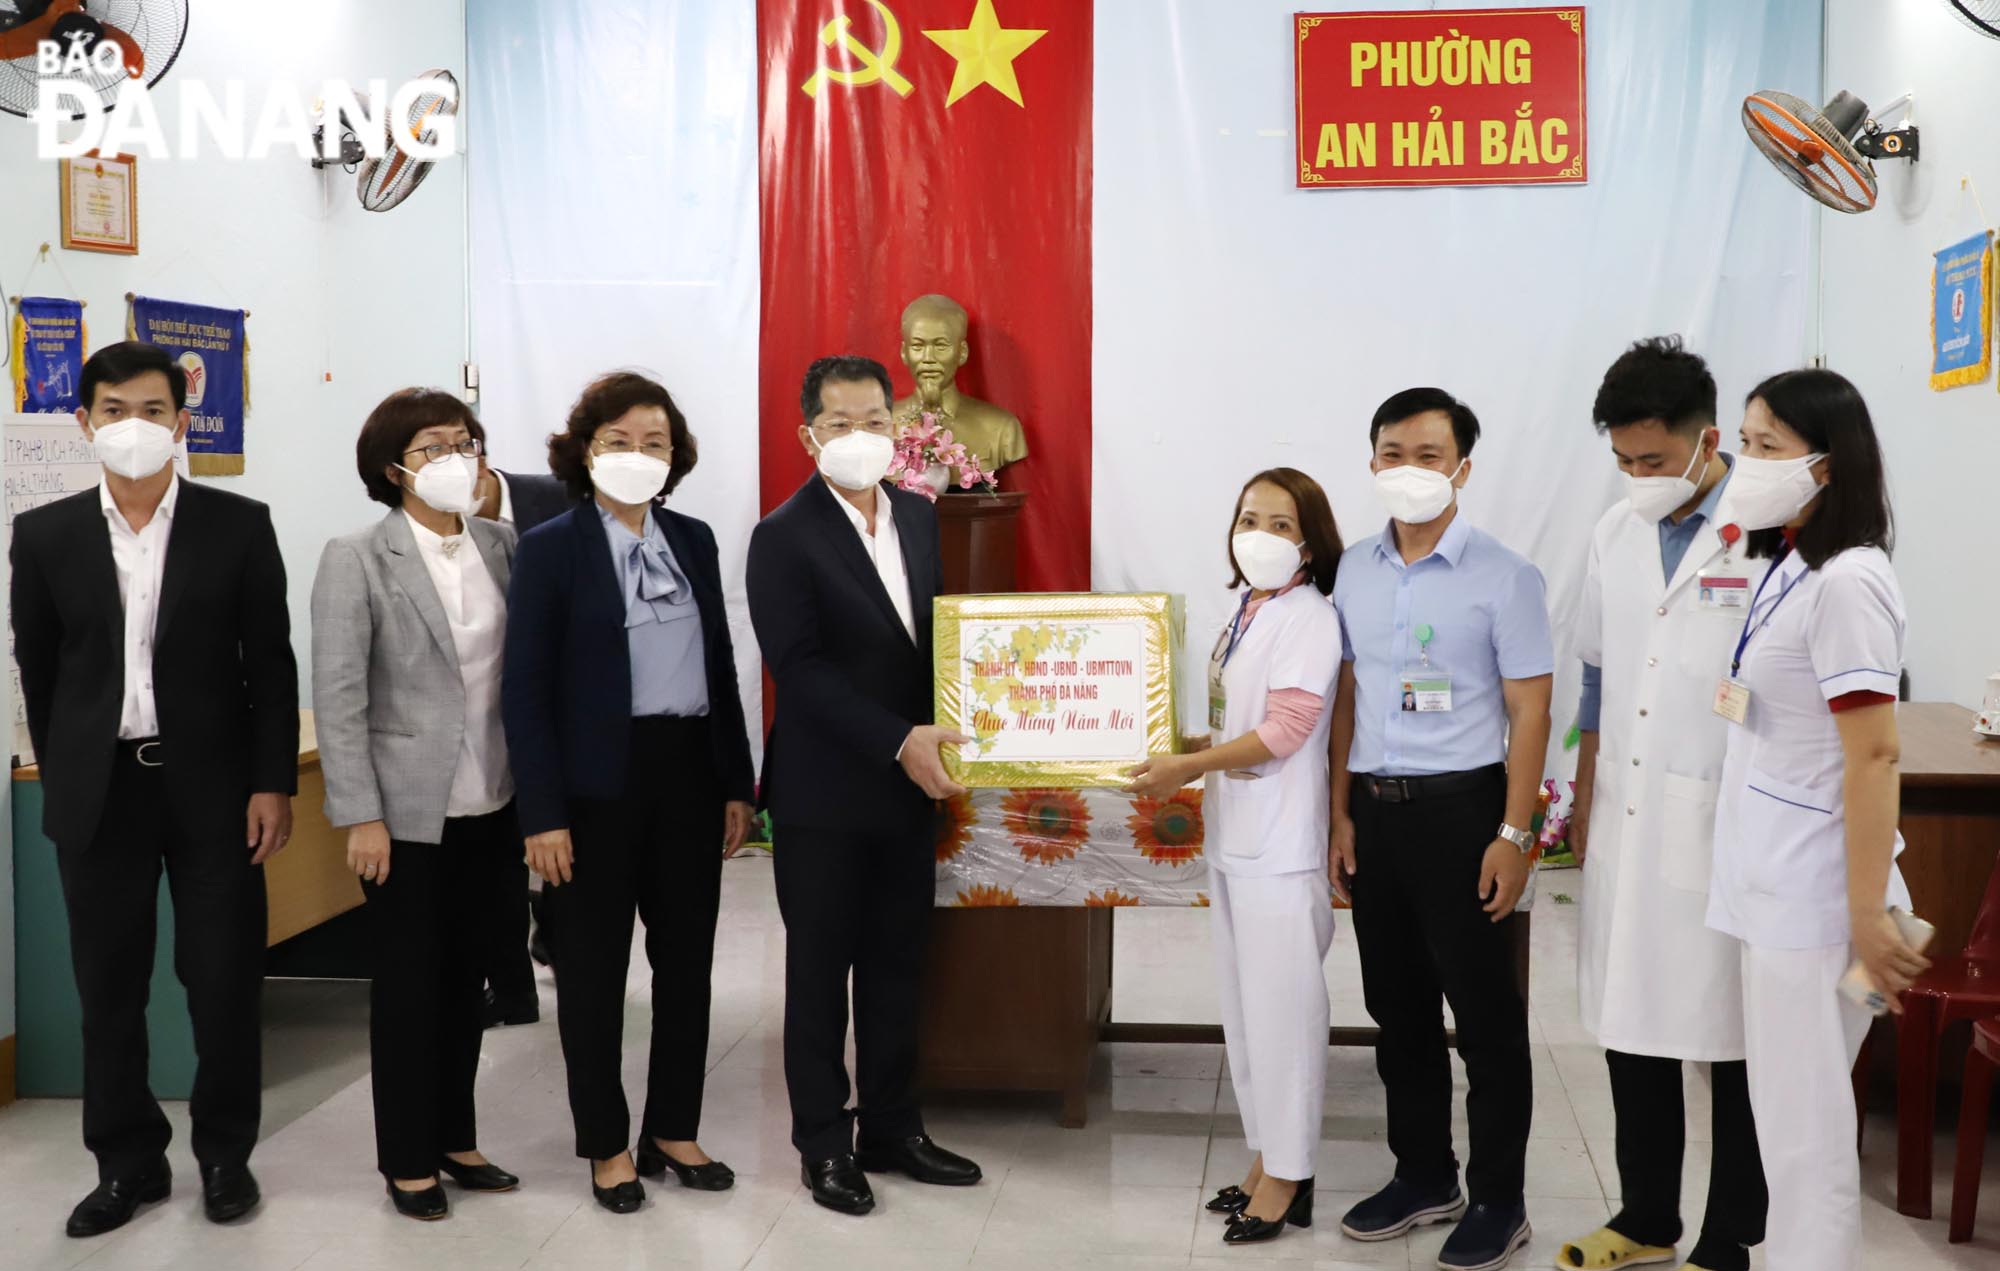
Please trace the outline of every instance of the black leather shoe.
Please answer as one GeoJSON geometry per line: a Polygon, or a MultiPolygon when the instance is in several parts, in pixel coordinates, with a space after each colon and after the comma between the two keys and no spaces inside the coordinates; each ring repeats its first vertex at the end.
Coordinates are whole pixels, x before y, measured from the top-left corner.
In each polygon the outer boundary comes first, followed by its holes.
{"type": "Polygon", "coordinates": [[[1277,1238],[1289,1226],[1311,1228],[1315,1185],[1314,1179],[1308,1178],[1298,1183],[1295,1194],[1285,1213],[1278,1220],[1267,1220],[1249,1215],[1246,1209],[1233,1216],[1223,1235],[1223,1243],[1231,1245],[1265,1242],[1277,1238]]]}
{"type": "Polygon", "coordinates": [[[205,1165],[201,1167],[205,1213],[211,1222],[226,1223],[241,1218],[257,1206],[261,1198],[258,1184],[246,1165],[205,1165]]]}
{"type": "Polygon", "coordinates": [[[1212,1213],[1234,1215],[1243,1211],[1248,1205],[1250,1197],[1239,1185],[1230,1185],[1219,1190],[1213,1198],[1207,1202],[1205,1208],[1212,1213]]]}
{"type": "Polygon", "coordinates": [[[104,1234],[126,1225],[135,1215],[140,1205],[165,1201],[171,1193],[171,1171],[163,1157],[155,1166],[141,1174],[103,1181],[75,1207],[67,1221],[66,1234],[73,1238],[85,1238],[104,1234]]]}
{"type": "Polygon", "coordinates": [[[941,1148],[925,1134],[887,1145],[863,1145],[857,1150],[856,1159],[861,1169],[868,1172],[899,1172],[921,1183],[950,1186],[967,1186],[977,1184],[984,1176],[976,1163],[941,1148]]]}
{"type": "Polygon", "coordinates": [[[490,1192],[507,1192],[518,1188],[520,1181],[518,1177],[490,1163],[472,1165],[458,1162],[448,1157],[440,1157],[439,1168],[461,1187],[469,1191],[490,1192]]]}
{"type": "Polygon", "coordinates": [[[592,1192],[597,1203],[610,1212],[623,1215],[635,1212],[642,1206],[645,1196],[642,1184],[636,1180],[622,1182],[608,1188],[596,1185],[593,1167],[592,1176],[592,1192]]]}
{"type": "Polygon", "coordinates": [[[385,1180],[388,1193],[397,1212],[404,1216],[422,1221],[438,1221],[449,1215],[448,1199],[442,1185],[434,1180],[430,1187],[415,1191],[408,1191],[397,1187],[393,1180],[385,1180]]]}
{"type": "Polygon", "coordinates": [[[482,1026],[486,1028],[505,1026],[532,1024],[540,1021],[539,1001],[537,997],[531,994],[525,997],[500,999],[492,988],[487,988],[484,995],[482,1026]]]}
{"type": "Polygon", "coordinates": [[[876,1202],[866,1178],[853,1154],[844,1154],[827,1160],[802,1162],[801,1178],[816,1204],[841,1213],[858,1216],[871,1212],[876,1202]]]}
{"type": "Polygon", "coordinates": [[[737,1177],[729,1166],[717,1160],[699,1165],[688,1165],[674,1159],[658,1148],[650,1135],[639,1141],[635,1148],[635,1163],[638,1173],[645,1177],[660,1177],[670,1169],[682,1186],[693,1190],[716,1192],[728,1190],[734,1186],[737,1177]]]}

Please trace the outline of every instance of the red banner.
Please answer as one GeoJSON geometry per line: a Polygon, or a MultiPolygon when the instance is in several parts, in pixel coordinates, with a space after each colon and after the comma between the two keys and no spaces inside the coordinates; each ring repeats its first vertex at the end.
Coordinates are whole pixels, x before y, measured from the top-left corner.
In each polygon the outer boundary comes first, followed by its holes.
{"type": "Polygon", "coordinates": [[[1580,8],[1295,14],[1297,181],[1298,188],[1583,183],[1587,178],[1584,10],[1580,8]]]}
{"type": "Polygon", "coordinates": [[[767,510],[788,497],[813,469],[798,437],[800,379],[813,358],[838,352],[872,355],[890,366],[900,398],[915,391],[899,355],[901,314],[908,301],[935,292],[954,298],[969,312],[971,355],[956,379],[959,391],[1013,412],[1024,426],[1030,456],[1003,469],[1000,486],[1030,495],[1021,522],[1019,577],[1023,590],[1090,589],[1092,6],[1071,0],[759,0],[762,254],[760,364],[762,506],[767,510]]]}

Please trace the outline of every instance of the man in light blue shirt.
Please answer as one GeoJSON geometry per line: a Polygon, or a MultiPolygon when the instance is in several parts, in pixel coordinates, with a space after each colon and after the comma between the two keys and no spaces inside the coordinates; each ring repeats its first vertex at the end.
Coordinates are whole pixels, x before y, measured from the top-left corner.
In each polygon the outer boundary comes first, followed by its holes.
{"type": "Polygon", "coordinates": [[[1417,388],[1394,395],[1377,410],[1369,430],[1377,492],[1392,517],[1386,531],[1344,552],[1333,593],[1347,644],[1333,718],[1333,870],[1352,901],[1367,1009],[1379,1027],[1377,1062],[1387,1093],[1389,1144],[1397,1160],[1395,1178],[1343,1218],[1342,1232],[1359,1241],[1390,1240],[1419,1225],[1462,1219],[1438,1256],[1441,1268],[1501,1268],[1530,1236],[1522,1190],[1533,1094],[1526,1007],[1517,966],[1514,908],[1525,886],[1549,723],[1553,655],[1542,578],[1535,566],[1462,519],[1455,494],[1468,478],[1480,425],[1470,409],[1442,389],[1417,388]],[[1470,1083],[1468,1199],[1460,1190],[1451,1130],[1452,1080],[1442,1020],[1449,1001],[1470,1083]]]}

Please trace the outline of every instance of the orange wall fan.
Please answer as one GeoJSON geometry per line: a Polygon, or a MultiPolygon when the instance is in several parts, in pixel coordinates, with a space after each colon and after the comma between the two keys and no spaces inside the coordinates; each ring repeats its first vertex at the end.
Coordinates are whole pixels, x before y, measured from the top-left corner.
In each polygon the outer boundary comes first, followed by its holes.
{"type": "MultiPolygon", "coordinates": [[[[1918,159],[1919,130],[1913,125],[1885,131],[1862,100],[1842,90],[1822,110],[1791,94],[1768,89],[1746,97],[1742,110],[1743,123],[1752,142],[1795,186],[1828,207],[1847,213],[1865,212],[1875,205],[1878,186],[1873,159],[1918,159]]],[[[1880,113],[1886,118],[1908,110],[1912,99],[1906,94],[1880,113]]]]}
{"type": "Polygon", "coordinates": [[[81,79],[97,94],[105,108],[113,105],[125,81],[141,80],[148,88],[158,83],[172,67],[186,41],[189,0],[9,0],[0,6],[0,111],[31,118],[41,104],[41,84],[45,78],[81,79]],[[38,55],[43,44],[54,44],[66,55],[77,52],[90,62],[88,67],[67,67],[52,78],[38,70],[38,55]]]}

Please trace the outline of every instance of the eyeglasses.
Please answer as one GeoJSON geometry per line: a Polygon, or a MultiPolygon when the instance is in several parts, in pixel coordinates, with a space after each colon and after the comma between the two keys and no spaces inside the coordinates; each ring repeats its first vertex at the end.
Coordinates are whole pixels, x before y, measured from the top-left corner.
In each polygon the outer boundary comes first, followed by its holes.
{"type": "Polygon", "coordinates": [[[840,439],[849,435],[857,429],[876,435],[888,435],[894,426],[891,420],[870,420],[857,424],[844,420],[833,420],[813,425],[814,429],[833,439],[840,439]]]}
{"type": "Polygon", "coordinates": [[[638,446],[623,438],[611,438],[592,442],[591,449],[595,454],[639,454],[665,462],[671,462],[672,448],[669,442],[653,442],[638,446]]]}
{"type": "Polygon", "coordinates": [[[478,458],[483,452],[483,444],[477,439],[469,438],[456,443],[434,443],[422,448],[404,452],[405,457],[412,454],[423,454],[427,463],[434,463],[454,454],[470,458],[478,458]]]}

